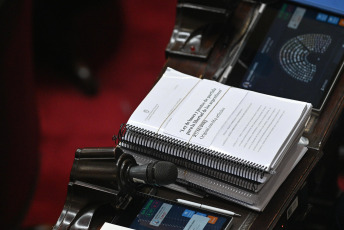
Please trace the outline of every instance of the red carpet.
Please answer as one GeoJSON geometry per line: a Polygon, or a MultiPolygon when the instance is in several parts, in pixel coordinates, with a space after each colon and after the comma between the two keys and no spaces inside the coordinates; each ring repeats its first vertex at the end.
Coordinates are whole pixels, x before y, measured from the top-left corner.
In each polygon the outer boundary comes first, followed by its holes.
{"type": "Polygon", "coordinates": [[[41,162],[40,174],[35,195],[24,225],[29,226],[41,224],[55,224],[62,210],[65,200],[70,171],[74,158],[74,153],[77,148],[105,146],[112,146],[112,137],[118,130],[120,124],[127,121],[130,115],[139,103],[148,92],[162,69],[165,59],[164,49],[168,43],[173,28],[175,17],[176,1],[141,1],[128,0],[121,1],[123,20],[123,31],[119,34],[121,42],[116,50],[103,64],[96,74],[100,84],[99,93],[92,97],[84,95],[64,78],[56,78],[56,73],[44,71],[38,71],[40,78],[44,77],[45,81],[38,81],[37,88],[37,96],[41,130],[41,140],[40,144],[41,162]]]}

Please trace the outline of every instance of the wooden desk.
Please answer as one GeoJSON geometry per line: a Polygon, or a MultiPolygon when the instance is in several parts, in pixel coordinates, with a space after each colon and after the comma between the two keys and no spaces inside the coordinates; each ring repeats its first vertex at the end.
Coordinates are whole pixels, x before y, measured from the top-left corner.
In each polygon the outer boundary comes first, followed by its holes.
{"type": "MultiPolygon", "coordinates": [[[[158,195],[174,199],[183,196],[188,199],[209,204],[236,212],[243,216],[234,218],[233,229],[272,229],[276,227],[280,219],[284,218],[285,213],[309,175],[324,154],[323,149],[336,123],[344,107],[344,73],[337,82],[326,104],[324,109],[320,115],[313,115],[310,121],[305,134],[310,142],[308,151],[286,180],[281,186],[268,205],[263,213],[259,213],[229,202],[214,197],[210,198],[201,199],[163,189],[159,191],[158,195]]],[[[165,67],[170,67],[182,72],[195,76],[201,76],[208,79],[212,79],[213,74],[219,66],[221,61],[231,45],[224,47],[224,42],[221,37],[207,60],[198,60],[185,57],[170,55],[167,60],[165,67]]],[[[236,11],[234,21],[235,21],[233,33],[240,33],[241,28],[246,25],[248,16],[252,5],[246,4],[241,4],[236,11]]],[[[236,36],[231,38],[235,40],[236,36]]]]}

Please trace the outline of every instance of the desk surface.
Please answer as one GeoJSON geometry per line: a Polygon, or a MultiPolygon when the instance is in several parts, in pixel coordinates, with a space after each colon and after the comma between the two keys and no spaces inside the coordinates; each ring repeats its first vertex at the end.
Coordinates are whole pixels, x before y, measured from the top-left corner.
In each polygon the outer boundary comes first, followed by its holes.
{"type": "MultiPolygon", "coordinates": [[[[313,115],[306,130],[306,135],[310,141],[309,150],[279,189],[269,203],[264,212],[260,213],[253,211],[230,202],[215,198],[206,198],[201,200],[195,197],[180,194],[169,190],[161,189],[158,195],[174,199],[183,196],[191,200],[206,203],[233,211],[243,216],[234,218],[233,229],[271,229],[275,227],[281,217],[289,206],[314,167],[321,158],[323,154],[323,148],[330,134],[344,107],[344,79],[342,74],[334,88],[326,104],[324,109],[320,115],[313,115]]],[[[210,57],[206,60],[197,60],[179,56],[169,56],[164,69],[170,67],[182,72],[195,76],[201,76],[212,80],[212,76],[219,65],[229,46],[225,47],[219,45],[214,47],[210,57]]],[[[235,14],[237,24],[235,26],[236,32],[240,32],[240,28],[247,23],[247,14],[252,6],[244,4],[240,4],[235,14]]],[[[218,44],[221,44],[221,39],[218,44]]]]}

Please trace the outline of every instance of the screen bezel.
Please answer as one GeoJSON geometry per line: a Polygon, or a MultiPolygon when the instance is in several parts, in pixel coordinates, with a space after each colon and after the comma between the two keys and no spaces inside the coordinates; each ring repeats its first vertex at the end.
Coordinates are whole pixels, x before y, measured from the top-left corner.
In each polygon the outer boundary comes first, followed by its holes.
{"type": "MultiPolygon", "coordinates": [[[[250,33],[250,35],[245,44],[236,62],[233,66],[230,73],[227,77],[225,84],[236,87],[240,87],[241,81],[244,79],[246,70],[245,70],[239,65],[240,60],[245,59],[245,60],[250,59],[252,62],[259,49],[260,45],[264,42],[265,37],[268,33],[275,18],[279,11],[279,10],[283,3],[286,3],[322,12],[339,17],[344,18],[344,15],[339,15],[335,13],[320,9],[307,5],[301,4],[297,2],[291,1],[279,1],[279,2],[267,5],[264,10],[258,21],[250,33]],[[251,55],[250,58],[246,56],[251,55]]],[[[334,72],[329,83],[327,88],[323,94],[318,106],[313,106],[313,113],[320,114],[324,107],[338,79],[342,74],[344,66],[344,55],[343,55],[334,72]]]]}

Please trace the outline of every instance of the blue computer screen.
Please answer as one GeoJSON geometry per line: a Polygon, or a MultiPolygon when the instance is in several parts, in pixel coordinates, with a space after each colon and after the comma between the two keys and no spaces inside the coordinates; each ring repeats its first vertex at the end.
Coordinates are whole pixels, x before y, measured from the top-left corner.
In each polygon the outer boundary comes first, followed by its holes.
{"type": "Polygon", "coordinates": [[[312,6],[331,12],[339,14],[344,15],[344,1],[342,0],[292,0],[292,1],[307,5],[312,6]]]}
{"type": "MultiPolygon", "coordinates": [[[[320,108],[330,88],[343,61],[344,51],[344,16],[318,9],[290,2],[285,2],[279,5],[272,19],[267,19],[273,23],[269,24],[260,23],[260,28],[253,32],[252,36],[243,52],[239,65],[245,66],[245,71],[238,86],[244,88],[263,93],[288,98],[304,101],[312,103],[315,108],[320,108]],[[250,57],[245,59],[245,55],[250,57]]],[[[237,74],[233,68],[233,75],[237,74]]]]}
{"type": "Polygon", "coordinates": [[[228,222],[231,217],[226,217],[220,216],[216,214],[205,211],[198,211],[192,208],[187,207],[180,205],[163,202],[163,201],[152,198],[148,200],[129,227],[133,229],[145,230],[152,229],[169,229],[171,230],[176,229],[180,229],[219,230],[223,229],[227,226],[228,222]]]}

